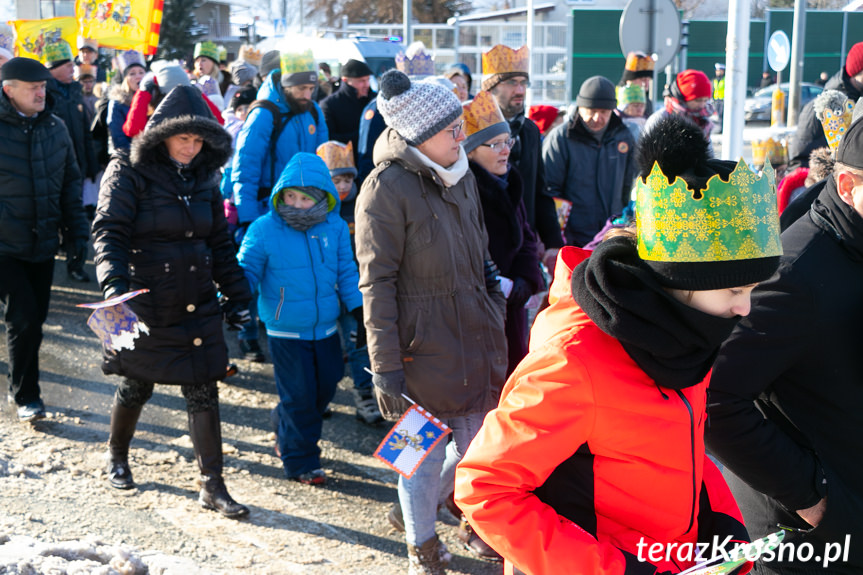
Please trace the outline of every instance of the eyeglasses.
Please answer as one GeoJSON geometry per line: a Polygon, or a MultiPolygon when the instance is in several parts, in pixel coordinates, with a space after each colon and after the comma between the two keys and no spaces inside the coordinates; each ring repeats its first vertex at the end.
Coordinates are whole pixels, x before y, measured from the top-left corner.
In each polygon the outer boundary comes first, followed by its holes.
{"type": "Polygon", "coordinates": [[[508,86],[512,88],[522,87],[527,89],[531,85],[529,80],[525,79],[521,80],[515,79],[509,79],[503,82],[503,83],[508,86]]]}
{"type": "Polygon", "coordinates": [[[459,136],[462,132],[464,124],[464,120],[463,119],[460,123],[455,126],[451,127],[453,128],[448,128],[451,130],[453,139],[457,140],[459,136]]]}
{"type": "Polygon", "coordinates": [[[503,141],[496,142],[489,144],[484,143],[479,145],[490,148],[493,152],[499,152],[503,151],[504,147],[510,150],[512,149],[515,143],[515,138],[510,138],[503,141]]]}

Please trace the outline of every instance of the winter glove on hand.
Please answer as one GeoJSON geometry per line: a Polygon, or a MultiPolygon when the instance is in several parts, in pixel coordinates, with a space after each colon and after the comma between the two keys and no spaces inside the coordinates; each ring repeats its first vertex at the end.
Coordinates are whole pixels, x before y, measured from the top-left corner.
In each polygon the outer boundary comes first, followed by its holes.
{"type": "Polygon", "coordinates": [[[251,315],[247,304],[232,304],[229,302],[223,305],[223,313],[225,322],[229,331],[238,331],[242,329],[244,325],[251,321],[251,315]]]}
{"type": "Polygon", "coordinates": [[[149,71],[145,76],[140,82],[139,86],[139,90],[149,92],[152,96],[154,92],[158,93],[158,84],[155,73],[149,71]]]}
{"type": "Polygon", "coordinates": [[[500,282],[497,278],[500,274],[499,268],[493,260],[484,260],[484,267],[485,285],[489,293],[495,290],[500,290],[500,282]]]}
{"type": "Polygon", "coordinates": [[[382,392],[394,397],[399,397],[406,392],[406,384],[404,370],[400,369],[395,371],[380,373],[372,373],[372,383],[382,392]]]}
{"type": "Polygon", "coordinates": [[[514,280],[512,289],[507,300],[507,305],[516,307],[517,308],[523,308],[533,293],[533,289],[528,281],[520,277],[516,277],[514,280]]]}
{"type": "Polygon", "coordinates": [[[128,280],[118,277],[108,279],[103,288],[103,296],[105,300],[127,293],[129,290],[128,280]]]}
{"type": "Polygon", "coordinates": [[[360,306],[351,311],[351,313],[357,324],[355,347],[356,349],[360,349],[366,347],[367,343],[366,330],[365,330],[363,314],[363,307],[360,306]]]}

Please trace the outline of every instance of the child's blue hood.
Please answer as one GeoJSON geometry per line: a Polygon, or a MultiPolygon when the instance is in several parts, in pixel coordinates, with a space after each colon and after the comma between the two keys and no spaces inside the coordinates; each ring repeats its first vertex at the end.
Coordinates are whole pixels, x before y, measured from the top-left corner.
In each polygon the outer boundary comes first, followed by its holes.
{"type": "Polygon", "coordinates": [[[327,193],[328,211],[332,211],[339,208],[340,202],[337,191],[332,181],[329,170],[325,162],[315,154],[303,152],[298,152],[290,160],[283,171],[276,185],[272,190],[270,198],[270,206],[275,209],[277,199],[285,188],[311,186],[323,190],[327,193]]]}

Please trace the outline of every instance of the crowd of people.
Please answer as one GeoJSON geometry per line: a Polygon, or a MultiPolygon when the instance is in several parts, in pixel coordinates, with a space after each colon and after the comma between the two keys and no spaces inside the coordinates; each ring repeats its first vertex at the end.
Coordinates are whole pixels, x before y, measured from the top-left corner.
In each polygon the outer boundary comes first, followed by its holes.
{"type": "MultiPolygon", "coordinates": [[[[700,558],[672,551],[725,541],[747,542],[784,528],[795,545],[849,545],[830,573],[856,573],[863,569],[861,467],[850,455],[862,446],[853,423],[863,399],[853,333],[863,314],[855,278],[863,273],[863,106],[853,106],[863,90],[863,43],[854,45],[826,93],[802,112],[795,157],[802,169],[776,186],[774,170],[714,159],[710,136],[724,96],[724,68],[679,71],[654,111],[653,58],[629,53],[618,85],[602,75],[585,79],[570,110],[540,105],[526,110],[529,50],[497,44],[485,52],[477,75],[461,63],[441,71],[422,44],[409,45],[372,89],[372,69],[363,61],[347,60],[334,75],[308,51],[262,53],[245,45],[234,62],[213,42],[198,42],[190,62],[148,61],[133,49],[99,60],[99,45],[82,38],[76,52],[63,40],[45,47],[45,63],[13,56],[2,62],[0,183],[0,292],[7,334],[9,397],[23,423],[46,416],[39,383],[39,349],[49,305],[56,253],[62,249],[70,281],[90,282],[84,264],[92,244],[97,282],[106,299],[144,289],[126,304],[150,330],[123,349],[102,347],[103,372],[120,377],[110,414],[107,481],[115,489],[135,488],[128,452],[138,420],[157,384],[178,385],[186,400],[189,431],[201,476],[200,505],[234,519],[250,511],[231,497],[223,479],[218,384],[238,370],[227,352],[226,331],[237,337],[242,361],[271,362],[278,400],[270,417],[286,478],[313,487],[327,482],[319,441],[337,385],[349,369],[358,420],[372,427],[397,418],[415,401],[451,430],[410,477],[401,475],[388,519],[405,537],[410,575],[443,575],[452,555],[436,534],[437,509],[444,506],[460,519],[459,537],[470,551],[512,573],[670,574],[691,568],[700,558]],[[529,306],[543,307],[531,325],[529,306]],[[645,557],[643,546],[664,551],[645,557]]],[[[736,573],[799,574],[823,572],[813,554],[744,564],[736,573]]]]}

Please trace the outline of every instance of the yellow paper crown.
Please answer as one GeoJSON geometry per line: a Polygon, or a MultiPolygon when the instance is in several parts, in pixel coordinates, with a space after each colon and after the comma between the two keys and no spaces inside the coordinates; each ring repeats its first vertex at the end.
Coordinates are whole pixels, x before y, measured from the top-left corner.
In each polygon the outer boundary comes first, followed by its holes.
{"type": "Polygon", "coordinates": [[[642,52],[629,52],[627,55],[625,65],[625,70],[633,72],[648,71],[654,71],[655,63],[653,59],[642,52]]]}
{"type": "Polygon", "coordinates": [[[505,123],[506,121],[494,97],[489,92],[481,91],[472,100],[463,104],[464,118],[464,131],[466,136],[470,136],[484,129],[499,123],[505,123]]]}
{"type": "Polygon", "coordinates": [[[281,69],[283,76],[303,72],[310,71],[314,72],[316,68],[314,56],[311,50],[305,50],[307,51],[294,53],[290,52],[282,52],[280,57],[281,69]]]}
{"type": "Polygon", "coordinates": [[[841,108],[835,110],[825,109],[821,121],[824,133],[830,148],[834,151],[837,149],[841,141],[852,122],[854,103],[851,99],[847,99],[841,108]]]}
{"type": "Polygon", "coordinates": [[[762,167],[769,158],[771,163],[777,165],[781,165],[787,163],[787,146],[784,139],[776,140],[771,137],[764,140],[756,140],[752,142],[753,164],[757,167],[762,167]]]}
{"type": "Polygon", "coordinates": [[[193,56],[193,61],[199,57],[206,57],[217,63],[220,61],[219,47],[213,42],[209,41],[206,41],[195,44],[193,56]]]}
{"type": "Polygon", "coordinates": [[[663,262],[713,262],[739,260],[778,256],[782,254],[775,184],[775,172],[768,162],[759,178],[744,162],[740,160],[726,183],[717,174],[709,179],[707,187],[696,200],[684,180],[678,177],[671,184],[656,163],[646,179],[636,178],[636,202],[638,249],[639,256],[644,260],[663,262]]]}
{"type": "Polygon", "coordinates": [[[482,65],[483,75],[488,76],[496,74],[519,72],[526,74],[528,73],[528,62],[529,54],[527,46],[523,46],[517,50],[504,45],[497,45],[487,52],[482,54],[482,65]]]}
{"type": "Polygon", "coordinates": [[[336,141],[328,141],[318,147],[316,151],[317,155],[323,159],[330,171],[345,169],[355,168],[353,157],[353,149],[351,141],[346,144],[336,141]]]}
{"type": "Polygon", "coordinates": [[[239,55],[239,59],[257,67],[260,66],[262,59],[262,52],[249,45],[245,45],[240,48],[239,55]]]}
{"type": "Polygon", "coordinates": [[[75,67],[75,79],[78,80],[82,77],[87,75],[91,76],[95,78],[97,74],[97,70],[96,66],[87,64],[81,64],[75,67]]]}

